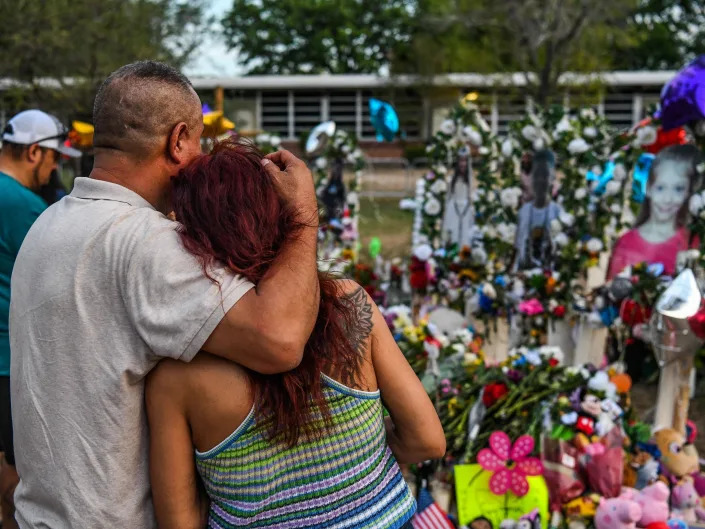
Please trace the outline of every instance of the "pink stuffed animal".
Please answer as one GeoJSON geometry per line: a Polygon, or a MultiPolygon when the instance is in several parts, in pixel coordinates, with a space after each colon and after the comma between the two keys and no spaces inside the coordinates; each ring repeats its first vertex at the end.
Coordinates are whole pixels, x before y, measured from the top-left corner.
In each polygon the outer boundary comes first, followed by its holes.
{"type": "Polygon", "coordinates": [[[595,519],[595,523],[596,529],[636,529],[636,524],[641,518],[642,514],[642,510],[638,503],[624,496],[619,496],[621,497],[608,499],[602,498],[596,512],[595,519]]]}
{"type": "Polygon", "coordinates": [[[637,523],[637,527],[649,529],[665,529],[669,516],[669,504],[668,502],[670,494],[668,487],[662,482],[656,482],[637,493],[634,499],[639,505],[642,511],[642,515],[640,519],[637,523]]]}
{"type": "Polygon", "coordinates": [[[701,520],[705,520],[705,511],[700,505],[700,498],[697,493],[692,480],[690,477],[685,477],[672,488],[672,518],[680,519],[688,523],[693,523],[701,520]]]}

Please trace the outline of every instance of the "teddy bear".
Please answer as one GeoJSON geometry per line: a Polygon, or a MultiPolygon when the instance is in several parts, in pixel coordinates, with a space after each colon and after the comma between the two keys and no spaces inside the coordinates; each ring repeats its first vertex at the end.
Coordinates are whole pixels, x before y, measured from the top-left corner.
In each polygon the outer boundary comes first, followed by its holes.
{"type": "Polygon", "coordinates": [[[692,478],[686,476],[672,488],[672,518],[680,519],[687,523],[692,523],[705,520],[705,510],[700,505],[700,498],[695,489],[692,478]]]}
{"type": "Polygon", "coordinates": [[[636,523],[642,518],[642,509],[638,503],[624,496],[608,499],[602,498],[597,509],[594,522],[596,529],[636,529],[636,523]]]}

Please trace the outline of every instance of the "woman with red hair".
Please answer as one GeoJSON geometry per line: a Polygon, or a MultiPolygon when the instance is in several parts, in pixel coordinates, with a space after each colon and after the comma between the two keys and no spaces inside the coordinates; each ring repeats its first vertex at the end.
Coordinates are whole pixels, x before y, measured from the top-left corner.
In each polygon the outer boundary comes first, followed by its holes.
{"type": "MultiPolygon", "coordinates": [[[[246,527],[311,528],[401,528],[408,524],[416,506],[396,462],[409,463],[440,457],[446,452],[444,435],[434,407],[395,342],[378,308],[359,285],[320,274],[320,310],[300,366],[281,375],[262,375],[201,351],[190,364],[164,360],[152,371],[147,382],[146,397],[150,429],[150,462],[154,505],[159,527],[199,527],[228,528],[246,527]],[[390,415],[384,418],[382,400],[390,415]]],[[[184,245],[199,261],[217,289],[218,278],[209,274],[212,262],[221,262],[256,285],[268,272],[278,252],[296,237],[302,225],[280,199],[270,175],[263,169],[261,156],[249,146],[226,141],[182,171],[173,182],[173,206],[184,245]]]]}

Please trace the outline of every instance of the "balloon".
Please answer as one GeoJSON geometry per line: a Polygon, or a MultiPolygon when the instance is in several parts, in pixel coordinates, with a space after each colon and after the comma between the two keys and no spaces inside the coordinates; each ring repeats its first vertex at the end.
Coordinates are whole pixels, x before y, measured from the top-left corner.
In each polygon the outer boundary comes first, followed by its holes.
{"type": "Polygon", "coordinates": [[[674,78],[665,85],[661,93],[661,108],[659,115],[665,131],[705,118],[705,55],[701,55],[676,74],[674,78]]]}
{"type": "Polygon", "coordinates": [[[392,142],[399,131],[399,120],[396,112],[391,104],[371,97],[369,100],[370,120],[375,130],[378,142],[384,140],[392,142]]]}
{"type": "Polygon", "coordinates": [[[316,157],[322,155],[336,131],[336,123],[333,121],[327,121],[319,124],[312,130],[307,139],[305,147],[306,154],[310,157],[316,157]]]}
{"type": "Polygon", "coordinates": [[[371,258],[374,259],[378,256],[381,250],[381,242],[378,237],[374,237],[370,240],[369,247],[369,253],[371,258]]]}
{"type": "Polygon", "coordinates": [[[649,327],[651,331],[654,350],[658,362],[662,366],[686,356],[695,354],[705,340],[705,303],[701,292],[691,269],[684,269],[656,301],[655,308],[649,327]]]}
{"type": "Polygon", "coordinates": [[[648,178],[651,165],[654,159],[654,155],[649,153],[642,153],[639,157],[634,168],[632,188],[632,199],[640,203],[645,200],[648,178]]]}
{"type": "Polygon", "coordinates": [[[643,146],[648,153],[656,154],[666,147],[673,145],[681,145],[687,143],[686,132],[683,127],[678,127],[666,132],[662,126],[657,129],[657,138],[655,142],[649,145],[643,146]]]}

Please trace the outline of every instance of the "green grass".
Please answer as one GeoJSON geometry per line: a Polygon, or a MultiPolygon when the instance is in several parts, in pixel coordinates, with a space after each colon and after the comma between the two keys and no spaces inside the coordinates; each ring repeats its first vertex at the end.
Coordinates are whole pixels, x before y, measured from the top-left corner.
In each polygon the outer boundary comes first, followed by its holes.
{"type": "Polygon", "coordinates": [[[369,262],[368,246],[372,237],[377,236],[381,242],[381,255],[386,259],[408,256],[410,252],[412,228],[414,213],[410,211],[404,211],[399,208],[399,198],[371,198],[365,197],[360,199],[360,208],[359,229],[362,246],[360,256],[361,260],[369,262]]]}

